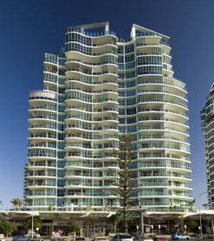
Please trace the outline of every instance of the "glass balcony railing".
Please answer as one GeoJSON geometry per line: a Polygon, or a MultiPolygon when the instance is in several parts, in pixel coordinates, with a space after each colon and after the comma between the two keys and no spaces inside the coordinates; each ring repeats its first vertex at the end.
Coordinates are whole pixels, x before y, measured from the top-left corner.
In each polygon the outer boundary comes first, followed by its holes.
{"type": "Polygon", "coordinates": [[[52,129],[56,130],[56,125],[52,124],[39,124],[35,125],[30,125],[30,128],[45,128],[52,129]]]}
{"type": "Polygon", "coordinates": [[[34,106],[36,105],[31,105],[30,108],[30,110],[37,110],[35,109],[46,110],[57,111],[57,106],[46,105],[34,106]]]}
{"type": "Polygon", "coordinates": [[[162,79],[157,79],[159,78],[153,79],[152,79],[140,77],[138,79],[138,83],[141,84],[148,84],[152,83],[163,84],[179,87],[179,88],[184,90],[185,91],[186,91],[185,86],[186,85],[182,82],[175,79],[166,78],[162,79]]]}
{"type": "Polygon", "coordinates": [[[174,109],[168,109],[152,108],[145,108],[141,106],[138,108],[138,112],[158,112],[162,113],[160,112],[165,113],[165,112],[168,113],[172,113],[178,115],[182,117],[187,118],[188,113],[186,112],[188,111],[177,111],[174,109]]]}
{"type": "Polygon", "coordinates": [[[139,153],[139,158],[159,158],[161,157],[169,159],[169,158],[173,159],[171,158],[176,159],[180,159],[184,161],[190,161],[189,157],[182,157],[175,155],[171,154],[157,153],[139,153]]]}
{"type": "Polygon", "coordinates": [[[146,149],[150,148],[153,149],[172,149],[179,150],[187,152],[190,152],[190,148],[188,146],[181,144],[167,144],[169,145],[165,144],[139,144],[139,148],[146,149]]]}
{"type": "Polygon", "coordinates": [[[55,115],[48,115],[44,113],[45,114],[39,113],[31,113],[29,117],[31,119],[46,119],[57,120],[57,116],[55,115]]]}
{"type": "Polygon", "coordinates": [[[189,133],[188,131],[183,129],[181,130],[178,128],[169,127],[159,126],[151,126],[147,125],[149,126],[144,125],[146,126],[139,125],[138,128],[138,130],[145,130],[149,131],[156,130],[161,130],[168,131],[170,130],[185,134],[189,134],[189,133]]]}
{"type": "Polygon", "coordinates": [[[188,121],[184,121],[180,120],[179,122],[174,119],[165,117],[154,117],[150,116],[152,117],[139,117],[139,119],[137,120],[142,121],[154,121],[152,120],[157,121],[164,121],[173,122],[179,125],[179,124],[188,125],[188,121]]]}
{"type": "Polygon", "coordinates": [[[168,98],[165,96],[159,97],[161,98],[155,97],[152,98],[150,97],[147,98],[140,96],[138,98],[139,103],[142,102],[163,102],[175,104],[182,106],[186,108],[187,108],[187,102],[178,98],[168,98]]]}
{"type": "Polygon", "coordinates": [[[56,134],[46,133],[39,133],[35,134],[32,133],[28,136],[31,138],[49,138],[56,139],[56,134]]]}
{"type": "Polygon", "coordinates": [[[146,139],[153,140],[151,139],[165,140],[163,141],[167,140],[170,140],[184,142],[188,142],[188,139],[178,138],[168,135],[148,135],[138,134],[138,140],[142,140],[146,139]]]}

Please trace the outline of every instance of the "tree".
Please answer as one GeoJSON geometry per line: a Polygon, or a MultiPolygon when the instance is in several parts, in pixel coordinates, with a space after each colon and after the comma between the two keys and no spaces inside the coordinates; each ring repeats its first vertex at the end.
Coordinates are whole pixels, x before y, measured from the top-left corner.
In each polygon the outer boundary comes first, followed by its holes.
{"type": "Polygon", "coordinates": [[[73,233],[71,232],[76,233],[78,233],[79,235],[80,231],[80,227],[78,223],[72,218],[70,218],[68,225],[68,232],[73,233]]]}
{"type": "Polygon", "coordinates": [[[0,210],[3,205],[3,203],[0,199],[0,210]]]}
{"type": "Polygon", "coordinates": [[[119,217],[118,211],[116,214],[112,215],[109,219],[109,223],[111,223],[113,227],[113,233],[116,233],[117,231],[117,227],[121,220],[120,215],[119,217]]]}
{"type": "Polygon", "coordinates": [[[53,211],[53,206],[49,206],[48,209],[48,211],[53,211]]]}
{"type": "Polygon", "coordinates": [[[3,221],[1,222],[0,223],[0,233],[3,233],[6,237],[11,236],[12,232],[14,232],[16,229],[16,227],[14,226],[15,225],[7,221],[3,221]]]}
{"type": "Polygon", "coordinates": [[[13,198],[10,202],[13,206],[15,210],[19,210],[21,207],[23,203],[23,201],[19,198],[13,198]]]}
{"type": "Polygon", "coordinates": [[[186,206],[188,207],[189,211],[192,211],[190,212],[194,211],[195,207],[196,200],[195,199],[191,199],[193,200],[186,201],[186,206]]]}
{"type": "Polygon", "coordinates": [[[133,153],[131,149],[131,142],[132,136],[129,134],[122,134],[120,138],[119,152],[115,154],[117,154],[119,161],[119,165],[120,169],[119,174],[119,184],[118,193],[122,203],[123,223],[123,231],[127,233],[128,231],[128,216],[127,218],[128,208],[130,201],[131,193],[133,185],[132,186],[131,173],[129,167],[130,164],[133,157],[133,153]]]}
{"type": "MultiPolygon", "coordinates": [[[[33,224],[34,228],[39,228],[39,230],[42,226],[42,222],[40,218],[41,217],[34,217],[33,220],[33,224]]],[[[32,227],[32,217],[29,217],[25,219],[23,224],[26,229],[31,229],[32,227]]]]}
{"type": "Polygon", "coordinates": [[[192,232],[197,232],[198,227],[198,223],[194,220],[186,220],[185,223],[187,227],[188,230],[192,232]]]}

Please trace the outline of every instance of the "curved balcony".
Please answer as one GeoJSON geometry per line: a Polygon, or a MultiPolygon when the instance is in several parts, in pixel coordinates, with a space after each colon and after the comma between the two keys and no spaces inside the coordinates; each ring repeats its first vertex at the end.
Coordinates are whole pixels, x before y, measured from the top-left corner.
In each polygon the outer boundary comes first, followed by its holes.
{"type": "Polygon", "coordinates": [[[46,114],[43,112],[39,114],[32,113],[29,117],[29,118],[30,123],[32,121],[37,122],[35,121],[39,122],[43,120],[50,121],[57,121],[57,117],[56,114],[52,115],[48,114],[46,114]]]}
{"type": "Polygon", "coordinates": [[[30,165],[27,166],[28,170],[37,171],[47,170],[45,169],[49,170],[56,170],[57,168],[56,164],[55,166],[41,165],[32,165],[34,164],[30,165]]]}
{"type": "Polygon", "coordinates": [[[179,97],[182,99],[186,100],[187,91],[186,90],[176,86],[171,85],[167,85],[163,83],[145,83],[143,84],[138,84],[137,89],[138,89],[138,93],[145,94],[145,95],[148,94],[167,94],[173,96],[179,97]]]}
{"type": "Polygon", "coordinates": [[[171,128],[169,127],[174,127],[179,131],[180,129],[181,133],[183,130],[185,134],[189,128],[188,123],[180,123],[176,121],[175,121],[172,119],[168,119],[163,117],[157,118],[147,117],[149,118],[139,118],[138,120],[139,126],[141,123],[144,124],[146,126],[157,124],[157,125],[164,124],[164,125],[167,129],[167,127],[171,128]]]}
{"type": "Polygon", "coordinates": [[[71,76],[74,74],[80,74],[91,77],[103,77],[101,76],[105,77],[107,76],[112,77],[112,76],[116,78],[118,77],[118,76],[117,72],[104,71],[98,72],[91,72],[93,71],[83,72],[83,70],[78,68],[76,69],[71,69],[67,71],[66,72],[66,76],[68,79],[73,77],[71,76]]]}
{"type": "Polygon", "coordinates": [[[148,134],[147,133],[149,132],[153,134],[158,133],[158,134],[161,133],[166,133],[168,132],[178,138],[180,136],[185,137],[189,137],[189,135],[187,131],[182,130],[182,131],[174,127],[171,127],[157,126],[158,125],[154,126],[154,125],[152,126],[148,124],[149,125],[140,126],[139,124],[138,128],[138,132],[141,133],[141,132],[144,133],[148,134]]]}
{"type": "MultiPolygon", "coordinates": [[[[72,89],[67,89],[66,92],[67,96],[73,97],[74,99],[77,98],[81,98],[77,96],[80,96],[82,94],[87,95],[89,99],[93,97],[93,101],[92,99],[86,100],[89,101],[96,102],[98,98],[99,100],[100,98],[98,97],[104,95],[106,99],[107,97],[111,99],[117,98],[118,94],[115,89],[110,90],[112,89],[105,90],[101,92],[99,91],[90,91],[86,89],[86,90],[71,88],[72,89]]],[[[83,100],[85,99],[83,98],[82,98],[83,100]]]]}
{"type": "Polygon", "coordinates": [[[115,51],[109,52],[111,51],[103,51],[99,53],[94,52],[94,53],[91,52],[90,54],[84,53],[77,50],[70,50],[65,53],[67,58],[68,59],[77,58],[81,55],[86,58],[88,62],[88,59],[98,59],[98,60],[103,57],[106,56],[110,56],[117,57],[117,55],[115,51]]]}
{"type": "Polygon", "coordinates": [[[48,100],[53,101],[57,101],[57,94],[49,91],[45,91],[45,90],[43,91],[32,91],[30,94],[29,101],[33,101],[31,100],[37,101],[35,100],[39,101],[48,100]]]}
{"type": "Polygon", "coordinates": [[[173,88],[176,88],[183,92],[187,93],[186,89],[185,88],[185,84],[182,82],[173,78],[166,77],[162,77],[162,76],[159,78],[153,78],[153,76],[150,77],[150,78],[142,76],[140,77],[138,77],[138,84],[140,85],[142,84],[146,86],[151,84],[152,85],[156,85],[156,83],[159,87],[159,85],[170,86],[173,88]]]}
{"type": "Polygon", "coordinates": [[[160,45],[154,44],[150,44],[152,45],[142,45],[136,46],[136,52],[137,56],[142,55],[152,54],[157,55],[161,55],[162,53],[162,46],[160,45]]]}
{"type": "Polygon", "coordinates": [[[113,83],[117,83],[118,76],[116,75],[118,74],[108,72],[101,74],[96,74],[96,76],[90,74],[86,74],[80,70],[71,70],[68,72],[66,72],[66,83],[72,80],[76,81],[75,80],[94,85],[99,84],[111,82],[113,83]]]}
{"type": "MultiPolygon", "coordinates": [[[[41,198],[45,200],[46,199],[51,198],[55,199],[56,197],[57,196],[53,194],[52,196],[52,194],[48,194],[44,193],[45,194],[40,193],[42,194],[30,195],[26,195],[26,198],[29,199],[35,200],[36,199],[41,199],[41,198]]],[[[32,206],[28,207],[31,208],[31,207],[32,206]]]]}
{"type": "Polygon", "coordinates": [[[53,124],[53,125],[45,123],[43,124],[35,124],[31,123],[28,129],[30,133],[42,132],[46,131],[47,132],[53,132],[58,131],[55,129],[57,129],[56,125],[53,124]]]}
{"type": "Polygon", "coordinates": [[[156,174],[158,175],[142,176],[138,176],[138,179],[141,180],[151,180],[149,179],[153,180],[158,179],[156,180],[161,179],[167,179],[171,181],[175,181],[185,183],[187,183],[191,181],[191,178],[187,175],[175,174],[177,175],[173,174],[175,175],[163,175],[159,174],[161,175],[156,174]]]}
{"type": "Polygon", "coordinates": [[[164,150],[165,151],[172,153],[176,155],[183,154],[190,155],[190,149],[187,145],[179,144],[181,145],[176,144],[172,145],[160,144],[145,144],[147,145],[140,144],[139,148],[139,152],[152,152],[153,150],[158,151],[164,150]]]}
{"type": "Polygon", "coordinates": [[[104,69],[102,68],[109,68],[109,71],[111,68],[113,72],[116,71],[117,71],[117,62],[107,62],[109,61],[103,62],[104,61],[97,62],[87,61],[89,62],[79,59],[81,58],[73,59],[75,58],[68,60],[67,60],[66,64],[68,68],[70,67],[79,66],[80,69],[82,66],[86,68],[93,69],[94,72],[100,72],[104,69]]]}
{"type": "MultiPolygon", "coordinates": [[[[187,173],[191,173],[191,170],[190,169],[186,169],[188,168],[184,165],[176,165],[178,166],[172,165],[167,165],[165,166],[160,166],[162,167],[158,166],[158,167],[153,166],[139,167],[138,170],[149,170],[147,171],[154,170],[160,170],[175,171],[176,173],[185,174],[187,173]]],[[[144,184],[143,185],[144,187],[144,184]]]]}
{"type": "Polygon", "coordinates": [[[148,116],[158,116],[163,115],[167,118],[176,118],[184,120],[188,121],[187,120],[189,119],[186,112],[183,113],[175,110],[162,108],[163,107],[150,106],[152,107],[144,107],[138,106],[138,115],[141,116],[145,115],[148,116]]]}
{"type": "Polygon", "coordinates": [[[55,185],[45,184],[40,184],[42,185],[38,184],[40,185],[32,184],[34,185],[26,185],[26,188],[32,190],[45,189],[49,188],[47,189],[53,188],[51,189],[56,189],[56,183],[55,185]]]}
{"type": "Polygon", "coordinates": [[[75,85],[81,88],[85,87],[90,88],[95,90],[99,90],[108,89],[116,90],[118,85],[116,80],[111,79],[97,80],[89,80],[82,78],[78,77],[74,77],[66,80],[66,84],[70,90],[71,88],[71,84],[75,85]]]}

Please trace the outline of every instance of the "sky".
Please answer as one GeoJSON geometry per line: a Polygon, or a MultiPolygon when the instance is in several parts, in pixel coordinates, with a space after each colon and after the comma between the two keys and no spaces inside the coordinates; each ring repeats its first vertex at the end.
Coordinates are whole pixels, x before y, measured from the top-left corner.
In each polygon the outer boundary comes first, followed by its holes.
{"type": "MultiPolygon", "coordinates": [[[[43,60],[44,52],[58,53],[64,42],[64,36],[67,26],[106,21],[110,21],[110,29],[115,31],[120,36],[124,38],[129,36],[132,24],[135,23],[167,35],[171,37],[172,59],[175,77],[185,82],[189,93],[190,127],[192,159],[193,197],[197,199],[202,192],[206,191],[206,177],[203,136],[200,121],[200,111],[204,104],[214,77],[214,30],[213,26],[214,20],[214,0],[208,0],[105,0],[21,0],[0,0],[0,77],[1,89],[0,100],[1,106],[0,117],[0,199],[4,204],[4,208],[9,208],[9,202],[13,197],[23,197],[23,178],[27,152],[28,104],[28,97],[31,90],[42,89],[43,75],[43,60]]],[[[200,199],[201,204],[207,202],[205,194],[200,199]]]]}

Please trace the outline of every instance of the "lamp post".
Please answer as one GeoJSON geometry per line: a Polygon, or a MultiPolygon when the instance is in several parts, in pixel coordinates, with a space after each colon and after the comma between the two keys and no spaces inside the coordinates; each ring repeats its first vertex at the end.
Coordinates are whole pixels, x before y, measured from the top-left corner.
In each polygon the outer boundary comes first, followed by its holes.
{"type": "Polygon", "coordinates": [[[185,223],[184,227],[184,231],[186,235],[186,233],[187,225],[185,223]]]}
{"type": "Polygon", "coordinates": [[[33,215],[34,203],[34,198],[32,201],[32,218],[31,222],[32,220],[31,227],[31,237],[33,240],[33,236],[34,224],[34,219],[33,215]]]}
{"type": "Polygon", "coordinates": [[[158,228],[159,231],[158,232],[160,236],[160,231],[161,225],[159,223],[158,228]]]}
{"type": "Polygon", "coordinates": [[[144,234],[144,217],[141,206],[139,207],[140,209],[140,228],[141,234],[144,234]]]}
{"type": "Polygon", "coordinates": [[[138,209],[140,212],[140,216],[139,219],[140,217],[139,223],[139,227],[140,225],[139,232],[140,230],[141,234],[144,234],[144,215],[142,211],[141,203],[140,198],[137,200],[138,204],[138,209]]]}
{"type": "Polygon", "coordinates": [[[152,234],[153,234],[153,230],[154,226],[153,225],[149,226],[152,228],[150,229],[152,234]]]}
{"type": "Polygon", "coordinates": [[[200,227],[199,225],[200,236],[204,235],[203,234],[202,227],[202,220],[201,209],[201,205],[200,201],[201,197],[205,194],[207,194],[207,192],[201,192],[199,195],[198,199],[199,207],[199,223],[200,227]]]}

